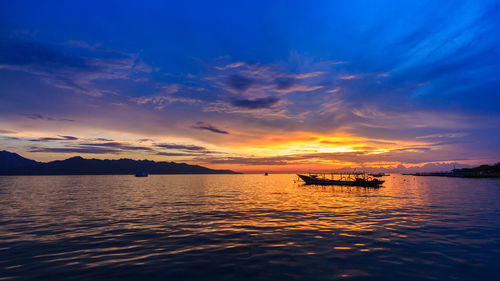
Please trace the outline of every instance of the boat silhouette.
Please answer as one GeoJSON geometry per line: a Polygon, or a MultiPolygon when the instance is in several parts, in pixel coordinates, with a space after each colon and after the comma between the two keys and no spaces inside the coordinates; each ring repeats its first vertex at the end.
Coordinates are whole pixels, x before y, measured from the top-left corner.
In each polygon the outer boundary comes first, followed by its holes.
{"type": "Polygon", "coordinates": [[[378,187],[386,181],[373,178],[364,173],[353,172],[355,173],[308,173],[308,175],[301,174],[297,174],[299,178],[303,180],[305,184],[326,185],[343,185],[350,186],[373,187],[378,187]]]}

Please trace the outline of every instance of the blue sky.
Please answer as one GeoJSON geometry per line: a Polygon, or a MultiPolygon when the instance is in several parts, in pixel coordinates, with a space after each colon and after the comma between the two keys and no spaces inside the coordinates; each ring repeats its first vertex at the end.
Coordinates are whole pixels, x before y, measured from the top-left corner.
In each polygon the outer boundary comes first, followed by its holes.
{"type": "Polygon", "coordinates": [[[77,155],[100,158],[118,158],[125,157],[187,162],[247,171],[314,168],[323,169],[358,166],[395,168],[405,166],[449,167],[454,162],[465,164],[491,163],[500,160],[500,96],[500,4],[494,1],[237,1],[147,1],[0,1],[0,140],[4,149],[17,152],[38,160],[50,160],[77,155]]]}

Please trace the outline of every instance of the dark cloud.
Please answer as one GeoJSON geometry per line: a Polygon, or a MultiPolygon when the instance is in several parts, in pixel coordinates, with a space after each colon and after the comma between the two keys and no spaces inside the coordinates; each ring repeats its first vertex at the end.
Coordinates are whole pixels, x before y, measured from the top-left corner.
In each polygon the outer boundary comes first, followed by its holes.
{"type": "MultiPolygon", "coordinates": [[[[100,143],[80,143],[75,145],[60,147],[32,147],[31,152],[44,152],[67,153],[95,153],[102,154],[109,153],[118,154],[123,152],[138,151],[145,151],[150,152],[155,150],[151,147],[143,146],[139,146],[131,145],[126,143],[114,142],[102,142],[100,143]]],[[[30,141],[43,141],[44,139],[49,141],[56,140],[70,140],[66,137],[72,137],[70,136],[64,136],[67,138],[43,138],[30,141]]]]}
{"type": "Polygon", "coordinates": [[[20,139],[19,137],[15,137],[7,136],[0,135],[1,138],[11,140],[20,140],[20,139]]]}
{"type": "Polygon", "coordinates": [[[202,151],[207,149],[204,147],[193,145],[185,145],[169,143],[164,143],[166,144],[155,144],[156,147],[168,149],[174,149],[190,151],[202,151]]]}
{"type": "Polygon", "coordinates": [[[17,132],[6,130],[4,130],[0,129],[0,133],[3,134],[12,134],[17,132]]]}
{"type": "Polygon", "coordinates": [[[78,138],[73,136],[68,136],[60,135],[58,136],[66,140],[78,140],[78,138]]]}
{"type": "Polygon", "coordinates": [[[280,90],[285,90],[290,88],[295,85],[295,81],[290,79],[279,79],[275,81],[276,83],[276,88],[280,90]]]}
{"type": "Polygon", "coordinates": [[[194,156],[198,156],[206,154],[205,152],[195,153],[179,153],[163,152],[159,152],[155,154],[157,155],[166,156],[173,156],[171,157],[178,156],[184,156],[189,157],[194,156]]]}
{"type": "Polygon", "coordinates": [[[190,128],[192,128],[197,129],[210,131],[215,133],[224,134],[229,134],[229,132],[216,128],[213,126],[209,124],[202,122],[196,122],[198,123],[190,128]]]}
{"type": "Polygon", "coordinates": [[[430,146],[445,146],[449,145],[464,144],[472,144],[473,142],[474,141],[464,140],[451,140],[447,141],[438,142],[434,143],[428,145],[430,146]]]}
{"type": "Polygon", "coordinates": [[[102,138],[97,138],[94,140],[99,141],[114,141],[112,139],[102,138]]]}
{"type": "Polygon", "coordinates": [[[28,141],[37,142],[52,141],[63,140],[65,140],[61,138],[49,137],[45,137],[43,138],[31,139],[28,141]]]}
{"type": "Polygon", "coordinates": [[[111,93],[116,95],[116,90],[101,84],[102,80],[126,79],[135,80],[146,79],[144,74],[151,73],[151,67],[138,59],[136,55],[114,50],[93,48],[77,48],[73,46],[49,45],[34,41],[23,41],[0,37],[0,58],[0,64],[2,69],[28,73],[37,76],[39,80],[52,87],[92,96],[100,96],[111,93]]]}
{"type": "Polygon", "coordinates": [[[133,151],[138,150],[150,151],[154,150],[150,147],[144,146],[136,146],[118,142],[106,142],[102,143],[82,143],[78,145],[83,146],[102,147],[111,147],[122,150],[129,150],[133,151]]]}
{"type": "Polygon", "coordinates": [[[23,116],[30,119],[37,120],[57,121],[74,122],[75,120],[64,118],[57,118],[43,115],[39,114],[33,114],[19,113],[19,115],[23,116]]]}
{"type": "Polygon", "coordinates": [[[71,69],[81,71],[96,71],[106,66],[99,62],[95,59],[102,59],[107,62],[125,60],[132,58],[129,54],[122,52],[111,50],[101,50],[98,48],[84,48],[84,46],[76,52],[74,49],[66,49],[62,50],[60,46],[44,44],[36,41],[18,40],[13,40],[9,38],[4,38],[0,44],[0,63],[7,65],[15,65],[24,66],[28,65],[35,66],[46,69],[71,69]]]}
{"type": "Polygon", "coordinates": [[[235,89],[240,91],[244,91],[251,87],[251,86],[254,82],[254,80],[250,79],[240,75],[230,75],[227,80],[227,84],[231,87],[235,89]]]}
{"type": "Polygon", "coordinates": [[[282,157],[235,157],[213,158],[208,158],[198,159],[201,161],[212,164],[232,164],[253,165],[285,165],[290,164],[288,161],[294,158],[292,157],[286,157],[280,156],[282,157]]]}
{"type": "Polygon", "coordinates": [[[259,98],[251,100],[249,99],[235,99],[231,100],[231,105],[238,107],[250,109],[270,108],[280,102],[280,99],[275,97],[267,97],[265,98],[259,98]]]}
{"type": "Polygon", "coordinates": [[[167,156],[199,156],[199,154],[180,153],[161,152],[157,152],[159,153],[156,153],[156,155],[167,156]]]}
{"type": "Polygon", "coordinates": [[[396,145],[396,143],[395,142],[383,141],[371,140],[367,140],[363,142],[375,144],[390,145],[396,145]]]}
{"type": "Polygon", "coordinates": [[[45,67],[66,67],[84,69],[89,69],[90,67],[85,64],[83,60],[77,57],[71,56],[36,42],[22,41],[11,41],[3,40],[3,43],[0,43],[0,63],[12,65],[39,65],[45,67]]]}
{"type": "Polygon", "coordinates": [[[78,138],[73,136],[59,136],[57,137],[46,137],[34,139],[30,139],[29,141],[36,142],[57,141],[67,141],[78,140],[78,138]]]}
{"type": "Polygon", "coordinates": [[[120,150],[111,148],[91,147],[65,147],[57,148],[37,147],[32,147],[30,151],[31,152],[38,152],[59,153],[72,153],[93,154],[116,154],[121,152],[120,150]]]}

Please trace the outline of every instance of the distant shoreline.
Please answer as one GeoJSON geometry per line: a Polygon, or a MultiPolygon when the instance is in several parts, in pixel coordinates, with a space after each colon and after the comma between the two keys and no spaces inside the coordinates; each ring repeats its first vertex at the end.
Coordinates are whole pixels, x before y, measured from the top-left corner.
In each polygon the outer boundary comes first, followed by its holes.
{"type": "Polygon", "coordinates": [[[425,176],[451,177],[462,178],[500,178],[500,162],[493,165],[483,165],[476,167],[471,168],[455,169],[449,172],[440,172],[422,173],[404,174],[402,175],[425,176]]]}
{"type": "Polygon", "coordinates": [[[220,170],[212,169],[198,165],[192,165],[184,163],[168,162],[157,162],[149,160],[144,160],[122,159],[116,160],[86,159],[79,156],[74,157],[63,160],[58,160],[45,163],[38,162],[23,157],[17,154],[6,151],[0,151],[0,175],[99,175],[134,175],[138,173],[155,174],[239,174],[230,170],[220,170]]]}

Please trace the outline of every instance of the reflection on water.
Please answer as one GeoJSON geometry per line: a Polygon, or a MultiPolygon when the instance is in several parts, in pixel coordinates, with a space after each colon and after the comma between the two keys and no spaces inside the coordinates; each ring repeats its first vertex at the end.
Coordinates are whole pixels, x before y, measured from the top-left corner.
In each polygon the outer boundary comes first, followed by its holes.
{"type": "Polygon", "coordinates": [[[500,251],[500,181],[492,179],[469,179],[418,177],[394,175],[386,178],[383,187],[378,189],[357,187],[325,186],[306,186],[295,182],[295,175],[153,175],[147,178],[136,178],[132,176],[52,176],[0,177],[0,280],[21,279],[44,280],[199,280],[271,280],[275,279],[330,280],[342,279],[351,280],[442,280],[447,279],[470,280],[495,280],[500,251]]]}

